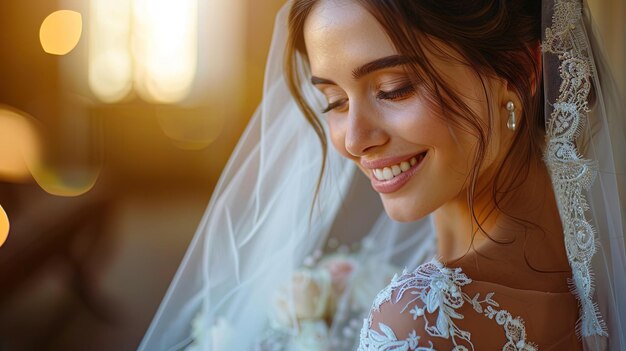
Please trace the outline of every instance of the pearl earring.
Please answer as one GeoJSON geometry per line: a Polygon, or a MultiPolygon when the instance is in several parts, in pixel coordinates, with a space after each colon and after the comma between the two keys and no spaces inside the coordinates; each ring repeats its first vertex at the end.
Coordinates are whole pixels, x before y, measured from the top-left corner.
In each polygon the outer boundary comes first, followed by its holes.
{"type": "Polygon", "coordinates": [[[515,105],[514,105],[513,101],[508,101],[506,105],[507,112],[508,110],[509,112],[509,118],[507,122],[507,128],[512,131],[515,131],[516,127],[516,126],[515,105]]]}

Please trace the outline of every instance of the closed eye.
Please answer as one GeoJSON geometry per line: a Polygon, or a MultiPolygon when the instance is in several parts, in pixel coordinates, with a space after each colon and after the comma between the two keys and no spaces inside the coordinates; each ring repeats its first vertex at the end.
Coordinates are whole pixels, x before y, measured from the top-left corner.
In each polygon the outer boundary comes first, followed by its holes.
{"type": "MultiPolygon", "coordinates": [[[[411,84],[410,84],[403,87],[389,92],[385,91],[379,91],[376,95],[378,99],[395,101],[393,100],[400,100],[409,97],[415,93],[415,87],[411,84]]],[[[346,103],[349,99],[341,99],[334,102],[329,103],[328,106],[321,111],[324,114],[336,109],[340,107],[346,103]]]]}
{"type": "Polygon", "coordinates": [[[398,100],[409,97],[415,93],[415,87],[411,84],[402,87],[388,92],[386,91],[379,91],[376,95],[378,99],[387,100],[398,100]]]}
{"type": "Polygon", "coordinates": [[[336,109],[340,107],[345,104],[348,100],[348,99],[343,98],[345,99],[341,99],[334,102],[329,103],[329,105],[321,111],[324,114],[336,109]]]}
{"type": "MultiPolygon", "coordinates": [[[[400,88],[390,91],[379,91],[376,95],[377,98],[383,100],[391,100],[389,101],[401,100],[409,97],[414,94],[415,94],[416,90],[414,84],[408,84],[400,88]]],[[[337,109],[343,106],[348,102],[348,98],[344,98],[331,102],[330,102],[327,107],[322,110],[321,113],[324,114],[337,109]]]]}

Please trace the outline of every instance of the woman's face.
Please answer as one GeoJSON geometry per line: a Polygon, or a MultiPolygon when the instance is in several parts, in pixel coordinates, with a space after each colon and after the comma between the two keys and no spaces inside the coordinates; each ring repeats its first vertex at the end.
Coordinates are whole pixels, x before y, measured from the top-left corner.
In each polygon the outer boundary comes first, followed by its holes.
{"type": "MultiPolygon", "coordinates": [[[[325,96],[329,105],[326,113],[333,145],[342,155],[354,161],[370,180],[374,189],[379,192],[387,213],[395,220],[404,221],[416,220],[453,201],[466,201],[465,191],[469,174],[473,166],[477,137],[455,127],[449,121],[450,116],[444,116],[441,107],[427,98],[419,86],[413,86],[407,72],[407,59],[399,54],[377,20],[362,7],[351,1],[321,0],[307,18],[304,29],[304,37],[312,74],[312,82],[325,96]]],[[[429,61],[471,109],[487,123],[489,114],[482,83],[470,68],[457,62],[430,54],[429,61]]],[[[501,135],[507,131],[497,122],[481,173],[487,172],[497,159],[501,135]]],[[[492,96],[495,116],[505,114],[503,96],[492,96]]],[[[497,81],[486,80],[488,90],[497,90],[497,81]]],[[[443,45],[443,50],[453,51],[443,45]]]]}

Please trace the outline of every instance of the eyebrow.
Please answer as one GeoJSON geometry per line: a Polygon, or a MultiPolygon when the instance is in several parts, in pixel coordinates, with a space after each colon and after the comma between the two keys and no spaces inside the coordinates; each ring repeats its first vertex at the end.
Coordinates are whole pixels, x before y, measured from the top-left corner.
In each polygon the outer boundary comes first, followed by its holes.
{"type": "MultiPolygon", "coordinates": [[[[355,80],[357,80],[368,74],[382,69],[400,66],[415,62],[415,60],[409,57],[400,55],[393,55],[381,58],[380,58],[365,64],[357,68],[352,71],[352,75],[355,80]]],[[[313,85],[322,84],[327,84],[336,85],[336,83],[331,80],[314,76],[311,77],[311,82],[313,85]]]]}

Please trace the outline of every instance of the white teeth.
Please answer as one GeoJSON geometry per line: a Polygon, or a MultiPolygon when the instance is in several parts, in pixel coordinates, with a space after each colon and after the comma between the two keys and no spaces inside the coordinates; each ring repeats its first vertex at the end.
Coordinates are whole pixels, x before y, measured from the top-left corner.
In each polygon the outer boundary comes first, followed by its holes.
{"type": "Polygon", "coordinates": [[[374,172],[375,177],[380,180],[381,179],[383,179],[383,174],[382,170],[378,169],[375,169],[374,172]]]}
{"type": "Polygon", "coordinates": [[[392,172],[390,168],[389,167],[385,167],[383,170],[383,178],[386,180],[390,180],[394,177],[392,172]]]}
{"type": "Polygon", "coordinates": [[[393,165],[391,168],[393,175],[393,176],[397,176],[398,175],[402,172],[400,166],[397,165],[393,165]]]}
{"type": "MultiPolygon", "coordinates": [[[[390,180],[404,172],[408,171],[410,168],[418,163],[417,157],[413,157],[410,160],[401,162],[401,163],[380,169],[374,169],[373,173],[376,179],[381,180],[390,180]]],[[[421,160],[423,157],[421,154],[418,158],[421,160]]]]}

